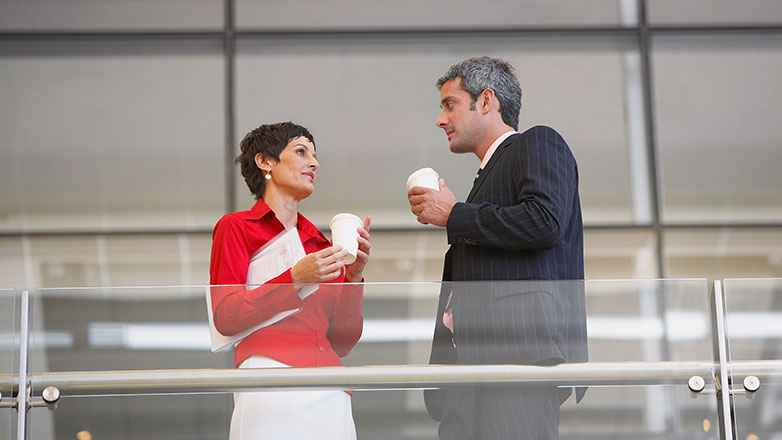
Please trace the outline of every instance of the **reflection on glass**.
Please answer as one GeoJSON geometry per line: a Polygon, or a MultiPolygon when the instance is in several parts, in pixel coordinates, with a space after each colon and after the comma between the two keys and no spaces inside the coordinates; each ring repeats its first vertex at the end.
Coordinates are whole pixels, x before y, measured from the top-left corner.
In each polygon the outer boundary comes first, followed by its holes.
{"type": "Polygon", "coordinates": [[[727,25],[745,24],[749,25],[753,24],[761,26],[782,22],[782,10],[776,2],[763,0],[745,0],[741,2],[730,0],[656,0],[647,2],[649,21],[653,24],[672,24],[685,25],[698,24],[727,25]]]}
{"type": "Polygon", "coordinates": [[[778,145],[778,117],[782,92],[775,86],[782,73],[782,37],[773,34],[766,36],[737,36],[683,37],[665,36],[655,37],[653,57],[657,130],[662,159],[662,178],[665,194],[664,216],[667,222],[779,222],[782,217],[782,178],[776,166],[782,161],[782,150],[778,145]]]}
{"type": "Polygon", "coordinates": [[[492,3],[492,7],[487,8],[476,2],[460,0],[441,0],[422,2],[407,2],[396,4],[376,3],[369,8],[362,2],[354,0],[342,0],[331,2],[327,5],[319,2],[294,2],[298,7],[306,8],[307,14],[292,13],[291,4],[281,0],[237,0],[236,26],[243,29],[292,29],[296,30],[349,29],[399,28],[404,29],[458,28],[463,27],[480,29],[517,26],[617,25],[622,3],[614,0],[594,0],[588,3],[553,0],[500,1],[492,3]]]}
{"type": "Polygon", "coordinates": [[[19,323],[16,291],[12,289],[0,289],[0,393],[2,397],[0,408],[0,435],[5,434],[8,439],[15,437],[17,412],[4,405],[13,401],[11,384],[13,375],[18,372],[19,323]]]}
{"type": "MultiPolygon", "coordinates": [[[[710,326],[708,318],[708,288],[705,280],[621,280],[549,283],[535,282],[473,284],[410,283],[364,284],[364,329],[360,341],[343,362],[351,366],[429,363],[436,321],[439,293],[453,291],[453,339],[443,338],[460,364],[522,363],[555,364],[563,360],[584,361],[588,347],[590,361],[711,361],[710,326]],[[584,297],[585,318],[577,301],[562,301],[566,297],[584,297]],[[500,300],[491,306],[478,300],[489,295],[500,300]],[[531,315],[515,314],[521,310],[537,310],[531,315]],[[519,316],[535,317],[525,323],[519,316]]],[[[56,371],[197,368],[232,368],[231,351],[211,353],[205,294],[216,286],[179,287],[38,289],[33,303],[32,372],[56,371]]],[[[653,436],[664,438],[718,438],[715,395],[706,393],[693,400],[683,382],[682,386],[591,386],[585,393],[568,388],[535,388],[548,396],[546,404],[536,409],[540,420],[558,418],[560,438],[607,437],[625,439],[653,436]]],[[[101,438],[120,438],[123,432],[191,433],[193,438],[223,438],[227,435],[233,398],[227,393],[177,396],[99,397],[86,398],[64,397],[57,412],[33,412],[34,423],[49,425],[53,436],[35,438],[67,438],[84,429],[101,438]],[[108,427],[123,419],[121,432],[111,433],[108,427]],[[186,420],[197,420],[202,429],[186,426],[186,420]]],[[[359,438],[385,437],[415,439],[436,439],[439,423],[429,417],[422,390],[354,391],[353,414],[359,438]]],[[[464,405],[454,410],[467,412],[463,420],[480,430],[476,417],[488,416],[483,409],[509,400],[527,404],[528,386],[454,387],[449,387],[447,393],[460,396],[464,405]]]]}
{"type": "Polygon", "coordinates": [[[764,371],[743,370],[740,374],[732,371],[732,382],[737,389],[732,400],[735,413],[736,430],[740,439],[775,439],[782,429],[782,413],[779,409],[779,403],[782,398],[782,380],[779,373],[782,372],[782,278],[774,279],[724,279],[724,291],[726,307],[726,332],[730,362],[737,362],[758,360],[765,364],[764,371]],[[754,375],[759,381],[760,385],[756,392],[746,392],[741,388],[746,378],[754,375]]]}
{"type": "MultiPolygon", "coordinates": [[[[478,163],[475,158],[450,153],[443,131],[435,126],[439,94],[433,82],[454,62],[478,54],[500,57],[516,66],[523,93],[520,131],[539,124],[553,125],[568,141],[578,162],[585,223],[632,220],[631,185],[628,166],[623,54],[633,49],[633,40],[597,38],[565,43],[556,37],[459,38],[449,43],[435,38],[382,39],[357,42],[355,38],[276,40],[272,43],[259,39],[244,38],[237,41],[237,138],[262,121],[276,121],[284,114],[306,123],[318,140],[318,191],[306,201],[307,217],[317,225],[326,225],[335,212],[335,194],[340,194],[339,205],[351,206],[354,211],[373,214],[373,227],[420,227],[410,213],[405,188],[405,180],[415,170],[426,166],[435,167],[459,199],[467,198],[478,163]],[[384,131],[383,136],[373,138],[368,148],[364,139],[354,136],[353,126],[374,126],[377,121],[387,121],[394,129],[384,131]],[[334,104],[366,101],[367,96],[383,104],[371,107],[334,104]],[[310,101],[306,107],[290,99],[290,90],[310,101]],[[378,78],[386,78],[393,71],[393,82],[378,88],[378,78]],[[260,99],[278,103],[274,108],[256,106],[260,99]],[[589,72],[584,76],[572,75],[572,71],[589,72]],[[361,182],[361,191],[356,191],[355,182],[361,182]],[[309,69],[300,69],[304,59],[309,69]],[[416,66],[404,70],[399,66],[416,66]],[[308,71],[318,71],[314,77],[308,71]]],[[[238,175],[235,183],[241,206],[250,206],[252,198],[238,175]]]]}
{"type": "Polygon", "coordinates": [[[159,41],[108,42],[60,41],[54,43],[22,42],[0,47],[4,79],[15,86],[0,88],[0,170],[8,197],[0,198],[0,231],[148,229],[187,229],[211,227],[224,208],[223,180],[213,166],[222,159],[223,96],[219,86],[222,82],[223,68],[219,44],[194,40],[175,40],[161,45],[159,41]],[[52,142],[52,133],[56,133],[57,142],[52,142]]]}
{"type": "Polygon", "coordinates": [[[22,2],[8,1],[0,2],[0,29],[18,31],[63,30],[89,30],[104,31],[108,29],[118,31],[144,29],[148,30],[171,29],[201,29],[222,30],[222,2],[211,0],[161,0],[153,2],[124,1],[96,2],[85,0],[69,0],[65,2],[54,0],[43,0],[34,2],[22,2]]]}
{"type": "MultiPolygon", "coordinates": [[[[548,366],[568,362],[584,362],[588,361],[586,316],[583,281],[498,282],[482,282],[442,283],[430,363],[436,364],[522,364],[548,366]]],[[[557,438],[560,405],[570,396],[572,390],[549,385],[504,385],[458,385],[425,392],[426,407],[430,415],[441,422],[438,431],[441,438],[456,438],[462,432],[469,438],[493,439],[522,437],[539,438],[557,438]]],[[[577,401],[582,399],[585,388],[577,389],[577,401]]]]}

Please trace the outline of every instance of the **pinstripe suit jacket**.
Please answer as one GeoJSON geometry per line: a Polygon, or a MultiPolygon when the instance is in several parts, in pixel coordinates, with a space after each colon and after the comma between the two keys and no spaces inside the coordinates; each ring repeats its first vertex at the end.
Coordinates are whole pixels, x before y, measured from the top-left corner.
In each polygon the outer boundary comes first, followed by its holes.
{"type": "MultiPolygon", "coordinates": [[[[466,201],[454,206],[447,222],[448,241],[451,246],[446,255],[430,363],[488,364],[499,363],[530,364],[549,364],[586,360],[586,332],[583,281],[550,283],[546,280],[583,280],[583,233],[576,161],[564,139],[550,127],[536,126],[520,134],[510,136],[496,150],[476,181],[466,201]],[[452,292],[455,349],[450,331],[443,325],[442,319],[447,299],[452,292]],[[537,280],[512,283],[504,280],[537,280]]],[[[425,392],[426,405],[432,417],[439,420],[444,397],[442,391],[425,392]]]]}

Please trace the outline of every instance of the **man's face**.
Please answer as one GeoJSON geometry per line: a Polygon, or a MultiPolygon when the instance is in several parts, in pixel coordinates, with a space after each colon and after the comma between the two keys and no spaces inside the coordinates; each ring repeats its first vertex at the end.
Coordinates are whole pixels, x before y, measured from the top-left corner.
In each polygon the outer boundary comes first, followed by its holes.
{"type": "Polygon", "coordinates": [[[444,83],[441,89],[440,102],[441,112],[436,121],[436,125],[444,130],[450,142],[450,150],[455,153],[473,153],[478,145],[481,125],[480,114],[468,92],[464,91],[461,86],[461,76],[444,83]]]}

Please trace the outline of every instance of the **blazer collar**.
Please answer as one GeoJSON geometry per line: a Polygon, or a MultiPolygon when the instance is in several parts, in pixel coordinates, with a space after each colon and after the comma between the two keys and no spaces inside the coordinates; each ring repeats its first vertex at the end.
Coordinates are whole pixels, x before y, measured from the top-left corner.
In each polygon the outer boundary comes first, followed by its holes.
{"type": "Polygon", "coordinates": [[[518,135],[518,132],[506,138],[497,148],[492,155],[488,162],[480,173],[478,177],[475,181],[471,190],[466,200],[467,203],[471,202],[473,198],[488,176],[493,168],[499,161],[500,157],[503,155],[507,148],[507,147],[511,145],[518,135]]]}

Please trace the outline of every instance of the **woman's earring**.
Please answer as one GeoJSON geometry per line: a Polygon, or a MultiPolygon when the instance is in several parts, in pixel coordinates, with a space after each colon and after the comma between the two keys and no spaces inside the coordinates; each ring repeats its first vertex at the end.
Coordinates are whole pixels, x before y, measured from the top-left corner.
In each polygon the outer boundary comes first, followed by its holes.
{"type": "Polygon", "coordinates": [[[271,175],[269,171],[266,175],[265,173],[265,178],[266,180],[270,180],[271,179],[271,175]]]}

